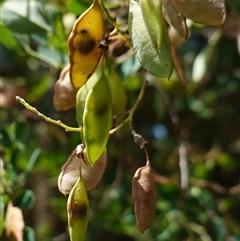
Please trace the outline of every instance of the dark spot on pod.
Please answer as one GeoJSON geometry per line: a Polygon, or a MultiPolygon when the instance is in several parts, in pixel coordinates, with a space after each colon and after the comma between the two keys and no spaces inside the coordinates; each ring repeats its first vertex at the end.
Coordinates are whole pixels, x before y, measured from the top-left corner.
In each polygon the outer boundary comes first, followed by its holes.
{"type": "Polygon", "coordinates": [[[81,41],[79,44],[79,52],[84,55],[86,55],[90,53],[94,48],[95,47],[95,43],[94,39],[89,39],[86,41],[81,41]]]}
{"type": "Polygon", "coordinates": [[[83,29],[79,32],[81,32],[81,34],[87,34],[88,33],[87,30],[83,29]]]}
{"type": "Polygon", "coordinates": [[[102,115],[106,112],[108,108],[108,104],[106,103],[104,103],[96,112],[97,115],[101,116],[102,115]]]}
{"type": "Polygon", "coordinates": [[[86,217],[88,209],[87,205],[83,203],[81,204],[80,204],[73,202],[72,205],[71,209],[72,208],[71,212],[72,210],[72,215],[73,217],[84,218],[86,217]]]}

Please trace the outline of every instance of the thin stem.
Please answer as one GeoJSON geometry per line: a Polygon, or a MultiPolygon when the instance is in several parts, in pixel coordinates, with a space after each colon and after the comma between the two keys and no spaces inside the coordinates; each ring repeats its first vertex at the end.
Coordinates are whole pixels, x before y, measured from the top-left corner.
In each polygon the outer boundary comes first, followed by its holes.
{"type": "Polygon", "coordinates": [[[144,150],[146,158],[146,166],[149,165],[150,165],[150,161],[148,152],[146,147],[144,145],[144,150]]]}
{"type": "Polygon", "coordinates": [[[125,40],[129,41],[129,39],[125,32],[121,30],[121,29],[117,23],[116,24],[116,19],[115,19],[110,15],[108,11],[104,5],[103,0],[98,0],[98,1],[102,8],[104,12],[105,13],[108,20],[115,28],[116,32],[118,32],[122,34],[124,36],[125,40]]]}
{"type": "Polygon", "coordinates": [[[147,82],[146,78],[144,78],[138,97],[132,108],[130,110],[128,117],[124,120],[116,127],[110,130],[109,133],[111,135],[117,132],[118,131],[128,122],[130,123],[130,128],[132,125],[133,116],[137,108],[143,97],[145,90],[147,82]]]}
{"type": "Polygon", "coordinates": [[[64,124],[59,120],[54,120],[48,117],[41,113],[34,107],[33,107],[29,104],[22,98],[21,98],[18,96],[16,96],[16,100],[20,102],[21,104],[25,106],[25,108],[29,110],[37,115],[41,118],[45,120],[46,121],[59,126],[65,129],[65,131],[70,132],[80,132],[82,131],[82,127],[77,128],[73,127],[70,127],[64,124]]]}
{"type": "Polygon", "coordinates": [[[188,172],[187,155],[187,150],[185,145],[182,141],[179,145],[179,164],[181,176],[181,187],[184,191],[185,190],[188,188],[188,181],[189,183],[188,176],[189,176],[188,172]]]}

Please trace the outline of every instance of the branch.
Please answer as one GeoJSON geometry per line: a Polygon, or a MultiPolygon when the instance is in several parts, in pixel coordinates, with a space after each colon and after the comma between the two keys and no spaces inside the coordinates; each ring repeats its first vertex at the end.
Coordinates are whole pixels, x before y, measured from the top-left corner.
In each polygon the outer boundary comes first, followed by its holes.
{"type": "Polygon", "coordinates": [[[70,127],[64,124],[59,120],[54,120],[46,116],[40,112],[34,107],[33,107],[29,104],[22,98],[21,98],[18,96],[16,96],[16,100],[21,103],[21,104],[25,106],[25,108],[29,110],[37,115],[41,118],[45,120],[46,121],[59,126],[65,129],[65,131],[70,132],[80,132],[82,131],[82,127],[77,128],[73,127],[70,127]]]}

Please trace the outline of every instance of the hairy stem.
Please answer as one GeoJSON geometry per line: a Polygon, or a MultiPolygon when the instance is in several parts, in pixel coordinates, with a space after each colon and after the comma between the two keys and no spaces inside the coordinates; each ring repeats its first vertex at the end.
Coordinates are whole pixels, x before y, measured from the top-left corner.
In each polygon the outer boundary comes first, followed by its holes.
{"type": "Polygon", "coordinates": [[[41,113],[34,107],[33,107],[29,104],[22,98],[21,98],[18,96],[16,96],[16,100],[20,102],[21,104],[25,106],[25,108],[29,110],[37,115],[41,118],[45,120],[46,121],[59,126],[65,129],[65,131],[70,132],[80,132],[82,131],[82,127],[77,128],[71,127],[68,126],[64,124],[59,120],[54,120],[48,117],[41,113]]]}

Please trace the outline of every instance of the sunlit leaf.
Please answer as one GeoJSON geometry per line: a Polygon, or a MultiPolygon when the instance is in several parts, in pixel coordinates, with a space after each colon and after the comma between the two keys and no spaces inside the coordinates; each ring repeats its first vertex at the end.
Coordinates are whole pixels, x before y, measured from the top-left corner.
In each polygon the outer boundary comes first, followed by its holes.
{"type": "Polygon", "coordinates": [[[41,13],[41,8],[43,7],[39,1],[33,0],[21,0],[23,1],[15,0],[8,0],[3,3],[1,11],[1,19],[3,24],[13,31],[23,33],[29,33],[33,32],[38,33],[43,33],[51,30],[51,26],[47,24],[41,13]]]}
{"type": "Polygon", "coordinates": [[[161,50],[157,49],[155,44],[152,41],[149,35],[142,16],[141,10],[137,2],[130,0],[129,19],[129,30],[134,49],[137,57],[140,62],[145,69],[152,74],[159,77],[168,78],[170,77],[172,72],[173,66],[172,62],[170,46],[165,24],[163,21],[163,33],[161,50]]]}
{"type": "Polygon", "coordinates": [[[149,35],[153,43],[158,50],[162,49],[161,48],[162,43],[164,35],[163,31],[164,26],[163,25],[165,24],[163,20],[162,13],[162,2],[158,0],[139,0],[139,5],[141,9],[143,19],[149,35]]]}

